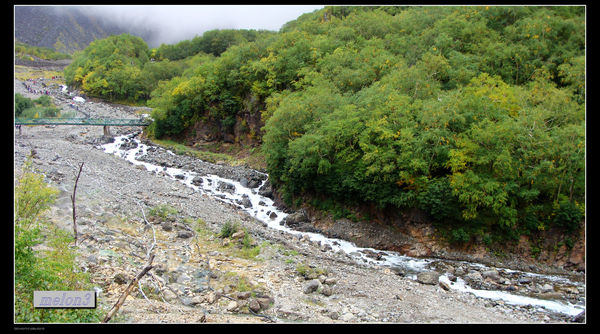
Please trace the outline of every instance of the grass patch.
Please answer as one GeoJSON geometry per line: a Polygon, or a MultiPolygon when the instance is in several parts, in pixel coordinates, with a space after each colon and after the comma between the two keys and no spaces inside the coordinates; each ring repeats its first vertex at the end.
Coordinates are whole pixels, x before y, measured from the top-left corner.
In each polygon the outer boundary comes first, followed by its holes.
{"type": "Polygon", "coordinates": [[[178,213],[178,210],[172,206],[168,204],[162,204],[155,206],[150,209],[149,214],[150,217],[161,218],[159,219],[166,220],[175,221],[176,217],[178,213]]]}
{"type": "Polygon", "coordinates": [[[297,264],[296,269],[296,273],[301,276],[305,278],[307,280],[315,279],[322,275],[325,275],[329,272],[325,269],[316,267],[317,266],[310,265],[304,262],[302,263],[297,264]]]}
{"type": "Polygon", "coordinates": [[[221,163],[232,164],[234,160],[233,157],[226,154],[210,152],[208,151],[201,151],[177,142],[172,140],[164,139],[153,139],[153,142],[170,150],[179,155],[186,155],[194,157],[208,162],[215,163],[221,163]]]}
{"type": "Polygon", "coordinates": [[[206,162],[224,164],[231,166],[238,166],[245,165],[258,170],[266,168],[265,158],[260,148],[249,148],[236,145],[232,145],[220,143],[212,143],[196,147],[192,147],[170,139],[152,139],[153,143],[168,149],[179,155],[185,155],[197,158],[206,162]]]}
{"type": "Polygon", "coordinates": [[[65,83],[62,71],[57,71],[41,69],[34,68],[21,65],[15,65],[15,73],[14,71],[15,78],[21,81],[25,81],[29,79],[36,79],[43,78],[47,80],[51,80],[51,82],[46,84],[50,84],[54,83],[60,85],[65,83]],[[52,78],[56,78],[53,80],[52,78]]]}

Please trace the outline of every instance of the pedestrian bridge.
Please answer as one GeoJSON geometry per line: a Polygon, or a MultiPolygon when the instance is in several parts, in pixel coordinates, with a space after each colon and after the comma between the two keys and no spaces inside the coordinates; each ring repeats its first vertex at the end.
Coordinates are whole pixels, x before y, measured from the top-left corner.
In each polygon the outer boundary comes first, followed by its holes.
{"type": "Polygon", "coordinates": [[[15,119],[14,125],[69,125],[92,126],[147,126],[152,122],[148,119],[143,118],[131,119],[101,118],[36,118],[32,119],[16,118],[15,119]]]}

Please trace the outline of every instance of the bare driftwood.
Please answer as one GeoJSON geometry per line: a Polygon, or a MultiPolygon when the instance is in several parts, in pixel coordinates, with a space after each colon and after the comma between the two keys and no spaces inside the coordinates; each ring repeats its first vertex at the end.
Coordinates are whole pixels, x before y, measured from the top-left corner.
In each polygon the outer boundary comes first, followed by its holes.
{"type": "Polygon", "coordinates": [[[73,193],[71,196],[73,217],[73,226],[75,243],[77,243],[77,237],[78,231],[77,233],[76,214],[75,197],[77,186],[78,181],[81,173],[84,162],[82,162],[79,167],[79,171],[76,178],[73,193]]]}
{"type": "Polygon", "coordinates": [[[146,273],[147,273],[153,268],[152,263],[154,258],[154,254],[150,254],[148,261],[144,267],[129,284],[123,293],[118,300],[105,317],[102,322],[107,323],[114,315],[119,309],[125,301],[125,300],[131,291],[137,284],[146,273]]]}

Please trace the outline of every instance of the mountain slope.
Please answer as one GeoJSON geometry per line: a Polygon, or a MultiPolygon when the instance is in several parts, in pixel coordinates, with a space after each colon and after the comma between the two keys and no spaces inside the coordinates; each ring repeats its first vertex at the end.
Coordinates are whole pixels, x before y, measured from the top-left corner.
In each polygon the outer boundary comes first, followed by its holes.
{"type": "Polygon", "coordinates": [[[34,46],[50,47],[59,52],[68,53],[84,49],[94,40],[104,38],[114,34],[129,33],[147,40],[151,37],[152,31],[138,32],[123,28],[107,22],[82,9],[73,7],[35,6],[14,6],[14,18],[15,40],[34,46]]]}

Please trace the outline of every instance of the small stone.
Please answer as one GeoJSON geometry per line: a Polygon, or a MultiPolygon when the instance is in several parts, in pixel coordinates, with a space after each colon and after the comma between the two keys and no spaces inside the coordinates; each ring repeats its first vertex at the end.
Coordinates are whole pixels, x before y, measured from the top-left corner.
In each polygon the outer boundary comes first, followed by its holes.
{"type": "Polygon", "coordinates": [[[251,311],[255,313],[259,311],[260,311],[261,307],[260,303],[255,299],[251,299],[248,303],[248,307],[251,311]]]}
{"type": "Polygon", "coordinates": [[[255,300],[261,305],[259,306],[263,309],[267,309],[273,302],[273,301],[271,298],[267,297],[259,297],[255,300]]]}
{"type": "Polygon", "coordinates": [[[489,278],[494,281],[498,282],[501,278],[497,270],[489,270],[482,272],[482,274],[481,274],[483,278],[489,278]]]}
{"type": "Polygon", "coordinates": [[[325,296],[331,296],[333,293],[333,289],[328,285],[323,285],[322,287],[321,294],[323,294],[325,296]]]}
{"type": "Polygon", "coordinates": [[[244,292],[238,292],[237,294],[237,298],[243,300],[247,299],[251,296],[251,292],[250,291],[246,291],[244,292]]]}
{"type": "Polygon", "coordinates": [[[169,232],[167,231],[171,231],[173,230],[173,226],[171,222],[162,222],[161,224],[162,230],[166,231],[169,232]]]}
{"type": "Polygon", "coordinates": [[[163,295],[166,301],[172,301],[177,299],[177,295],[169,289],[165,289],[163,292],[163,295]]]}
{"type": "Polygon", "coordinates": [[[177,237],[179,238],[183,238],[184,239],[189,238],[193,236],[193,233],[191,231],[187,231],[188,230],[184,231],[180,231],[177,233],[177,237]]]}
{"type": "Polygon", "coordinates": [[[122,285],[122,284],[126,284],[128,281],[127,277],[125,274],[121,273],[117,273],[114,277],[113,279],[115,283],[122,285]]]}
{"type": "Polygon", "coordinates": [[[466,277],[471,280],[474,281],[479,282],[477,281],[482,281],[483,279],[482,275],[479,272],[475,271],[467,274],[466,277]]]}
{"type": "Polygon", "coordinates": [[[209,304],[213,304],[214,303],[219,299],[220,295],[217,293],[210,293],[208,296],[207,301],[209,304]]]}
{"type": "Polygon", "coordinates": [[[314,279],[309,281],[304,285],[303,290],[303,291],[305,294],[309,294],[315,291],[319,288],[320,284],[319,280],[318,279],[314,279]]]}
{"type": "Polygon", "coordinates": [[[231,235],[231,239],[240,239],[244,237],[245,235],[245,231],[238,231],[236,232],[231,235]]]}
{"type": "Polygon", "coordinates": [[[205,300],[206,299],[202,296],[194,296],[191,300],[191,304],[194,305],[202,304],[205,300]]]}
{"type": "Polygon", "coordinates": [[[324,280],[323,284],[329,285],[331,286],[336,284],[337,283],[337,279],[332,277],[329,277],[324,280]]]}
{"type": "Polygon", "coordinates": [[[352,313],[348,312],[345,312],[340,318],[340,320],[347,322],[348,322],[354,319],[354,315],[352,313]]]}
{"type": "Polygon", "coordinates": [[[238,308],[238,303],[235,301],[231,301],[227,306],[227,311],[232,312],[236,311],[238,308]]]}

